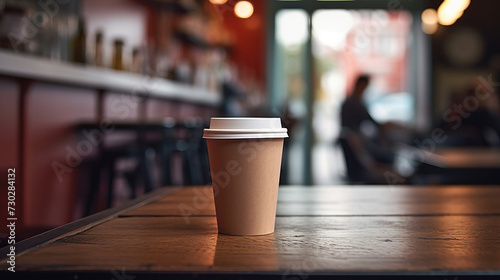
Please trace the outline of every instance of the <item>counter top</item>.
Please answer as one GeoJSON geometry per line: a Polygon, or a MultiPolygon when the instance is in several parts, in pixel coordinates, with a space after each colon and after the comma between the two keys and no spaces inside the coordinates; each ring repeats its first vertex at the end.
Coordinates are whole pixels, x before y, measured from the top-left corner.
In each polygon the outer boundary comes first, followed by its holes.
{"type": "Polygon", "coordinates": [[[156,98],[162,98],[182,101],[207,105],[217,105],[221,102],[222,98],[221,94],[192,86],[173,82],[165,79],[137,74],[123,71],[118,71],[106,68],[98,68],[93,66],[72,64],[64,62],[50,60],[24,54],[17,54],[11,51],[4,50],[0,50],[0,75],[44,81],[102,90],[117,91],[121,93],[135,94],[139,94],[156,98]]]}

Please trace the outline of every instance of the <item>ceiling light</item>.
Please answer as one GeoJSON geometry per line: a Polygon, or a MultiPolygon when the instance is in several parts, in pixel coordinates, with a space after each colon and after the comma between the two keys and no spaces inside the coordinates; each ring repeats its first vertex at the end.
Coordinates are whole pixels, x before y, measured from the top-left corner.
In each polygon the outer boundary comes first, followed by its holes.
{"type": "Polygon", "coordinates": [[[210,3],[217,5],[221,5],[226,3],[228,0],[210,0],[210,3]]]}
{"type": "Polygon", "coordinates": [[[437,10],[438,20],[440,24],[445,25],[451,25],[455,23],[457,19],[461,17],[464,11],[470,4],[470,0],[444,0],[437,10]]]}
{"type": "Polygon", "coordinates": [[[250,2],[246,1],[240,1],[235,5],[234,10],[235,15],[241,18],[248,18],[252,15],[254,10],[253,6],[250,2]]]}

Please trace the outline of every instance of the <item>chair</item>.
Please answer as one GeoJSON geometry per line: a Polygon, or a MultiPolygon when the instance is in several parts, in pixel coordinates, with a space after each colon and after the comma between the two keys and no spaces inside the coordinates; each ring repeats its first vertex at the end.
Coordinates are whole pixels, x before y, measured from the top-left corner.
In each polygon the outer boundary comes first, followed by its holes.
{"type": "Polygon", "coordinates": [[[90,188],[87,197],[84,213],[89,216],[92,212],[92,209],[95,204],[98,195],[102,171],[106,172],[107,186],[106,208],[111,208],[114,196],[114,183],[117,175],[123,176],[130,190],[130,198],[135,198],[138,178],[142,177],[145,192],[150,192],[155,188],[152,173],[152,167],[148,155],[152,149],[147,147],[143,147],[133,144],[120,147],[102,149],[97,159],[94,163],[92,168],[90,188]],[[134,168],[122,171],[116,175],[116,163],[122,159],[133,159],[136,163],[134,168]]]}
{"type": "Polygon", "coordinates": [[[203,133],[203,128],[207,126],[202,120],[194,119],[180,122],[172,121],[164,128],[164,138],[161,150],[161,155],[162,185],[168,186],[180,183],[174,181],[172,174],[172,162],[175,158],[180,159],[182,171],[182,185],[198,185],[209,184],[211,179],[209,174],[208,153],[206,149],[206,145],[202,137],[203,133]]]}
{"type": "MultiPolygon", "coordinates": [[[[167,119],[163,122],[155,123],[115,123],[115,130],[126,131],[136,134],[136,140],[117,147],[105,147],[101,143],[97,157],[92,160],[90,184],[84,211],[85,215],[91,214],[97,198],[101,181],[101,175],[105,174],[107,181],[107,208],[111,207],[114,196],[114,184],[116,177],[120,176],[124,178],[130,191],[130,198],[135,198],[137,186],[140,178],[144,186],[144,192],[152,191],[156,186],[189,185],[202,185],[210,183],[210,176],[207,151],[202,139],[203,129],[207,124],[200,119],[194,118],[183,121],[172,119],[167,119]],[[135,161],[135,167],[117,171],[115,166],[117,162],[124,159],[135,161]],[[174,166],[180,167],[181,179],[176,181],[173,177],[175,171],[174,166]],[[157,167],[161,175],[159,181],[154,180],[153,172],[157,167]],[[155,166],[155,156],[158,161],[155,166]]],[[[89,128],[82,124],[79,129],[89,128]]],[[[94,128],[92,123],[90,129],[94,128]]]]}
{"type": "Polygon", "coordinates": [[[398,183],[404,183],[405,179],[399,176],[399,174],[395,171],[391,165],[384,163],[377,162],[366,149],[362,136],[346,129],[343,129],[337,141],[343,151],[347,172],[347,181],[352,184],[390,184],[394,183],[393,177],[397,175],[400,179],[398,183]]]}

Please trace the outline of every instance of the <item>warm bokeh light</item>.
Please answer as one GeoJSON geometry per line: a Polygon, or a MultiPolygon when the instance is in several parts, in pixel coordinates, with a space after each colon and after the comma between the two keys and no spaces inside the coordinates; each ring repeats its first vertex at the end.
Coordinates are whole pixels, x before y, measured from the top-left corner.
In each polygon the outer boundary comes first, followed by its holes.
{"type": "Polygon", "coordinates": [[[211,3],[216,5],[220,5],[224,4],[229,0],[210,0],[211,3]]]}
{"type": "Polygon", "coordinates": [[[422,29],[424,33],[429,34],[433,34],[437,31],[438,25],[438,19],[436,10],[432,9],[427,9],[422,12],[421,18],[422,22],[422,29]]]}
{"type": "Polygon", "coordinates": [[[436,10],[432,9],[427,9],[423,11],[421,17],[423,23],[428,24],[436,24],[437,22],[437,14],[436,10]]]}
{"type": "Polygon", "coordinates": [[[248,18],[252,15],[254,10],[253,6],[250,2],[246,1],[240,1],[235,5],[234,10],[235,15],[241,18],[248,18]]]}
{"type": "Polygon", "coordinates": [[[470,0],[444,0],[437,10],[438,20],[441,25],[451,25],[455,23],[457,19],[461,17],[464,11],[470,4],[470,0]]]}
{"type": "Polygon", "coordinates": [[[425,33],[430,35],[435,33],[437,30],[438,29],[438,25],[436,24],[428,24],[422,23],[422,31],[425,33]]]}

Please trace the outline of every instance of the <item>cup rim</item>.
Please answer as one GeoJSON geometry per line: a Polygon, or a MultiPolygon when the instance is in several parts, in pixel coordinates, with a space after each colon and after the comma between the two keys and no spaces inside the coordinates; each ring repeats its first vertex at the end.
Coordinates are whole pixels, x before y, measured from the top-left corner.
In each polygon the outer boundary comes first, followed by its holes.
{"type": "Polygon", "coordinates": [[[280,118],[272,117],[212,117],[209,128],[204,129],[204,133],[203,138],[208,139],[244,139],[267,138],[288,138],[287,129],[282,127],[280,118]]]}
{"type": "Polygon", "coordinates": [[[205,128],[203,138],[206,139],[246,139],[269,138],[288,138],[287,129],[285,128],[279,131],[248,131],[249,130],[244,131],[240,130],[241,131],[225,131],[223,132],[206,129],[205,128]]]}

